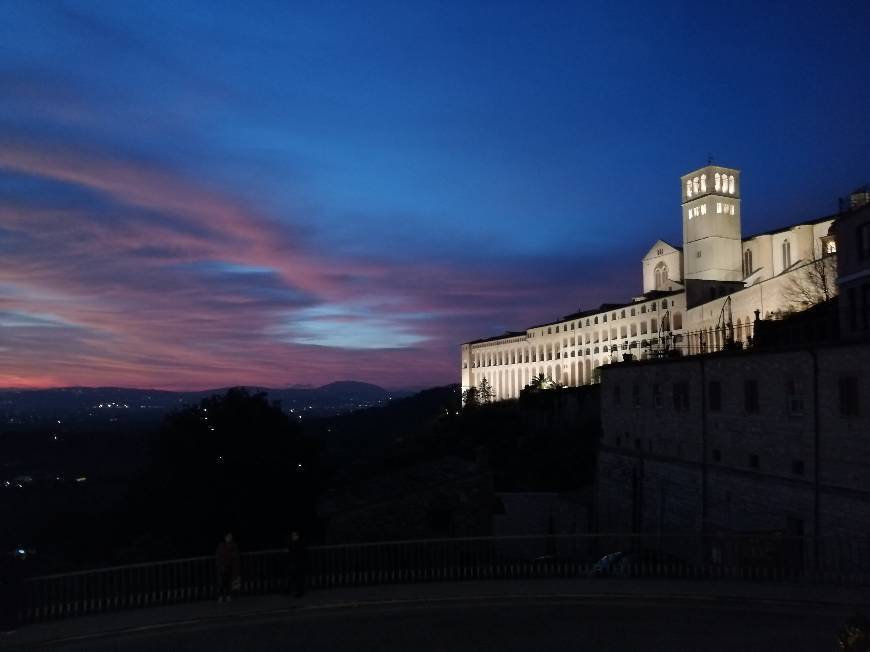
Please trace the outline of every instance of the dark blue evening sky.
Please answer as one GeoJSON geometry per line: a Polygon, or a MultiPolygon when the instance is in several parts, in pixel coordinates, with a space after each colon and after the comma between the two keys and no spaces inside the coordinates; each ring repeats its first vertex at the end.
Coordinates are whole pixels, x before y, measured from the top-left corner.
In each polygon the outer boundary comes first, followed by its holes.
{"type": "Polygon", "coordinates": [[[744,234],[835,212],[837,198],[870,180],[870,49],[867,45],[870,3],[764,2],[731,3],[385,2],[0,2],[0,251],[4,256],[0,295],[2,385],[115,384],[185,387],[238,383],[324,382],[349,376],[393,386],[455,381],[458,343],[638,293],[640,257],[657,237],[680,241],[679,176],[714,159],[742,171],[744,234]]]}

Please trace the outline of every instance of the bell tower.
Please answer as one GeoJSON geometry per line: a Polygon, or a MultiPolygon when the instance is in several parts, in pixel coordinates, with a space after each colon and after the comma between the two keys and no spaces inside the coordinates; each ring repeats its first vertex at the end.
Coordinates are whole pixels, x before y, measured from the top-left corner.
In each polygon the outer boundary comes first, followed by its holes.
{"type": "Polygon", "coordinates": [[[741,252],[742,242],[740,219],[740,170],[713,165],[709,165],[681,177],[683,237],[684,278],[689,281],[741,282],[743,277],[741,252]]]}

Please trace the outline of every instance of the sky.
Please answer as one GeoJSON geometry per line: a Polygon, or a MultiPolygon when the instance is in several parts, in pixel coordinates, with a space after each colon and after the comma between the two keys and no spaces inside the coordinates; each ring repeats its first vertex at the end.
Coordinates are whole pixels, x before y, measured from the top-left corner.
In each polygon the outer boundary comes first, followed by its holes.
{"type": "Polygon", "coordinates": [[[862,2],[437,2],[187,2],[0,1],[0,387],[113,386],[196,389],[235,385],[317,385],[349,378],[398,389],[459,382],[459,343],[526,327],[605,302],[625,301],[641,290],[640,260],[656,239],[681,241],[679,176],[713,161],[742,170],[744,235],[835,213],[838,198],[870,181],[870,52],[866,40],[870,3],[862,2]]]}

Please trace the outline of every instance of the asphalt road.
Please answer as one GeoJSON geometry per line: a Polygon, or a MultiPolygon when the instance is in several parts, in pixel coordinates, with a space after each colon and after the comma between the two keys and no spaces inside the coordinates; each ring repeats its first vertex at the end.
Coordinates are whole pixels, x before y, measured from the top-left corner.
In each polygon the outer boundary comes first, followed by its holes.
{"type": "Polygon", "coordinates": [[[299,611],[265,617],[188,625],[165,629],[143,630],[134,633],[82,641],[61,648],[71,650],[255,650],[286,649],[331,652],[441,651],[491,650],[500,652],[554,650],[665,650],[669,651],[801,650],[824,651],[836,649],[836,634],[849,614],[842,608],[800,608],[716,603],[703,601],[593,600],[548,597],[540,598],[466,600],[299,611]]]}

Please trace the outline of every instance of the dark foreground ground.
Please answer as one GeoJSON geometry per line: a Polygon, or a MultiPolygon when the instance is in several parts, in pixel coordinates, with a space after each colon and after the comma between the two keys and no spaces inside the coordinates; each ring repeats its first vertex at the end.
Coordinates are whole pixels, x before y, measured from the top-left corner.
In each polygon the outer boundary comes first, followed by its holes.
{"type": "Polygon", "coordinates": [[[171,631],[145,632],[66,646],[71,650],[234,650],[291,649],[330,652],[399,650],[434,651],[492,650],[501,652],[539,650],[705,650],[709,651],[760,650],[835,650],[835,633],[842,624],[840,614],[811,610],[798,613],[752,607],[720,607],[705,605],[629,601],[597,603],[582,600],[553,598],[521,601],[481,601],[418,605],[367,607],[292,614],[230,623],[180,627],[171,631]]]}
{"type": "Polygon", "coordinates": [[[385,586],[313,592],[301,599],[279,596],[235,599],[230,605],[207,602],[128,611],[28,626],[0,641],[0,649],[129,650],[235,650],[388,651],[480,650],[504,652],[535,650],[708,650],[803,650],[836,651],[836,636],[852,612],[870,610],[870,591],[865,588],[844,589],[727,583],[567,580],[533,580],[385,586]]]}

